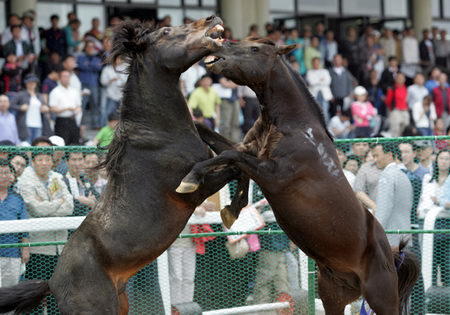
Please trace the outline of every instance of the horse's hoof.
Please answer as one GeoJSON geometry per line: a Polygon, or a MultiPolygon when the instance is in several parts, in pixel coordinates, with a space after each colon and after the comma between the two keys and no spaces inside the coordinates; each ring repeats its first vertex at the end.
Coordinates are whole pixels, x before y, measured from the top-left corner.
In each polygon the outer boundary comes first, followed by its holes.
{"type": "Polygon", "coordinates": [[[220,211],[221,218],[223,223],[227,229],[231,228],[231,227],[236,220],[235,216],[230,212],[229,206],[227,206],[220,211]]]}
{"type": "Polygon", "coordinates": [[[176,190],[177,193],[190,193],[194,192],[198,189],[199,185],[197,184],[186,182],[185,183],[183,180],[176,190]]]}

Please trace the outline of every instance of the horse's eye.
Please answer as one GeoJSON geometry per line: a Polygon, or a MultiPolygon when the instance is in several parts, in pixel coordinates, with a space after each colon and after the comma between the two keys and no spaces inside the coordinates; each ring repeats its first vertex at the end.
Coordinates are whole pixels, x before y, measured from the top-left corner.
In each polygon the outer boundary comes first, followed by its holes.
{"type": "Polygon", "coordinates": [[[259,50],[259,48],[254,46],[251,47],[251,52],[258,52],[259,50]]]}
{"type": "Polygon", "coordinates": [[[170,28],[167,28],[163,30],[163,35],[168,35],[170,32],[171,31],[170,28]]]}

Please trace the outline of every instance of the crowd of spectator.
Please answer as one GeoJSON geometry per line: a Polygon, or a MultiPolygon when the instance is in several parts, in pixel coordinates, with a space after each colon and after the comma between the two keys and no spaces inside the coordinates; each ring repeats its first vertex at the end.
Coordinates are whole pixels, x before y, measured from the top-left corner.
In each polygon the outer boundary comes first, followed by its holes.
{"type": "MultiPolygon", "coordinates": [[[[269,22],[261,33],[254,24],[249,30],[249,36],[266,36],[278,44],[296,44],[297,48],[287,57],[289,62],[304,78],[312,94],[322,108],[330,131],[337,138],[358,138],[375,136],[449,135],[450,91],[447,74],[450,63],[450,42],[445,31],[435,28],[424,30],[420,42],[411,28],[401,32],[387,29],[379,31],[368,25],[359,35],[357,29],[350,26],[344,40],[337,40],[333,31],[319,23],[313,28],[307,25],[302,29],[279,29],[269,22]]],[[[75,13],[68,13],[68,25],[60,27],[58,15],[52,15],[50,29],[39,29],[35,24],[36,12],[28,11],[21,16],[11,15],[8,20],[8,26],[1,36],[0,145],[35,146],[58,146],[88,144],[107,146],[111,141],[119,118],[118,112],[127,75],[121,71],[126,66],[120,59],[113,65],[105,65],[103,61],[111,45],[111,28],[123,20],[118,17],[112,17],[107,29],[99,30],[99,18],[92,19],[92,28],[85,34],[79,33],[80,23],[75,13]],[[94,139],[88,139],[88,130],[99,130],[94,139]]],[[[420,225],[431,208],[450,209],[450,145],[445,140],[434,143],[392,145],[359,143],[338,147],[338,155],[347,178],[361,202],[372,211],[386,229],[410,229],[412,223],[420,225]]],[[[44,149],[29,154],[0,152],[0,220],[86,215],[94,208],[107,182],[105,174],[94,168],[103,157],[95,153],[57,151],[44,149]]],[[[200,61],[183,73],[180,79],[180,87],[195,120],[201,121],[231,140],[239,142],[258,117],[260,108],[256,95],[250,88],[237,85],[224,77],[208,73],[200,61]]],[[[274,297],[267,288],[275,285],[278,294],[296,287],[287,274],[294,264],[288,238],[261,237],[260,257],[254,276],[254,302],[270,302],[274,297]]],[[[26,264],[26,279],[40,274],[42,279],[50,278],[62,246],[48,246],[17,249],[0,249],[1,287],[18,283],[22,270],[21,264],[26,264]]],[[[173,303],[188,303],[194,301],[194,284],[197,249],[191,240],[178,240],[169,251],[173,303]],[[185,264],[180,265],[178,259],[182,256],[185,264]]],[[[450,237],[439,237],[435,243],[436,261],[432,283],[450,286],[450,237]]],[[[69,236],[66,231],[1,235],[0,243],[63,241],[69,236]]],[[[435,228],[450,228],[450,219],[438,218],[435,228]]],[[[213,207],[207,203],[196,209],[196,215],[201,216],[213,207]]],[[[170,26],[170,17],[165,17],[156,26],[170,26]]],[[[231,29],[227,27],[224,38],[233,39],[231,29]]],[[[392,245],[398,245],[398,236],[389,236],[392,245]]],[[[50,299],[46,305],[55,305],[50,299]]],[[[190,226],[184,232],[192,231],[190,226]]]]}

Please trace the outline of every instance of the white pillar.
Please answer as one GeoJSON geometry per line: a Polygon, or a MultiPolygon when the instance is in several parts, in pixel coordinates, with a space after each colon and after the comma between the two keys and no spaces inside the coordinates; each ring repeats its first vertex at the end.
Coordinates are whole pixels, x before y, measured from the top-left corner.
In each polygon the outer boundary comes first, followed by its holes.
{"type": "Polygon", "coordinates": [[[232,29],[234,37],[240,39],[244,38],[248,35],[249,26],[256,23],[259,27],[261,34],[264,34],[264,25],[269,19],[269,0],[227,0],[221,2],[221,16],[224,20],[226,25],[232,29]]]}
{"type": "Polygon", "coordinates": [[[432,25],[432,0],[412,0],[413,22],[413,26],[417,37],[421,40],[422,29],[431,29],[432,25]]]}
{"type": "Polygon", "coordinates": [[[15,0],[10,2],[11,13],[14,13],[20,15],[18,16],[22,16],[23,13],[28,10],[34,10],[36,11],[37,4],[37,0],[15,0]]]}

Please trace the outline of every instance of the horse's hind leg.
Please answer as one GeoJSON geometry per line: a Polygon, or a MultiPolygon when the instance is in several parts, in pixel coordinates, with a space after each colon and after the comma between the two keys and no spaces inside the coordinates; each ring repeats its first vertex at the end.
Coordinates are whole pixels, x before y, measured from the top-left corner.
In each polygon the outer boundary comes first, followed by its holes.
{"type": "Polygon", "coordinates": [[[330,275],[328,270],[325,268],[319,267],[320,271],[318,277],[318,289],[321,300],[322,300],[326,315],[344,315],[345,307],[360,296],[360,291],[349,287],[345,287],[335,282],[330,275]]]}
{"type": "Polygon", "coordinates": [[[371,260],[369,270],[369,276],[365,278],[367,279],[362,281],[362,293],[372,310],[378,315],[399,315],[399,308],[398,285],[397,276],[395,271],[395,267],[391,266],[393,270],[388,270],[385,265],[377,259],[375,258],[371,260]]]}

